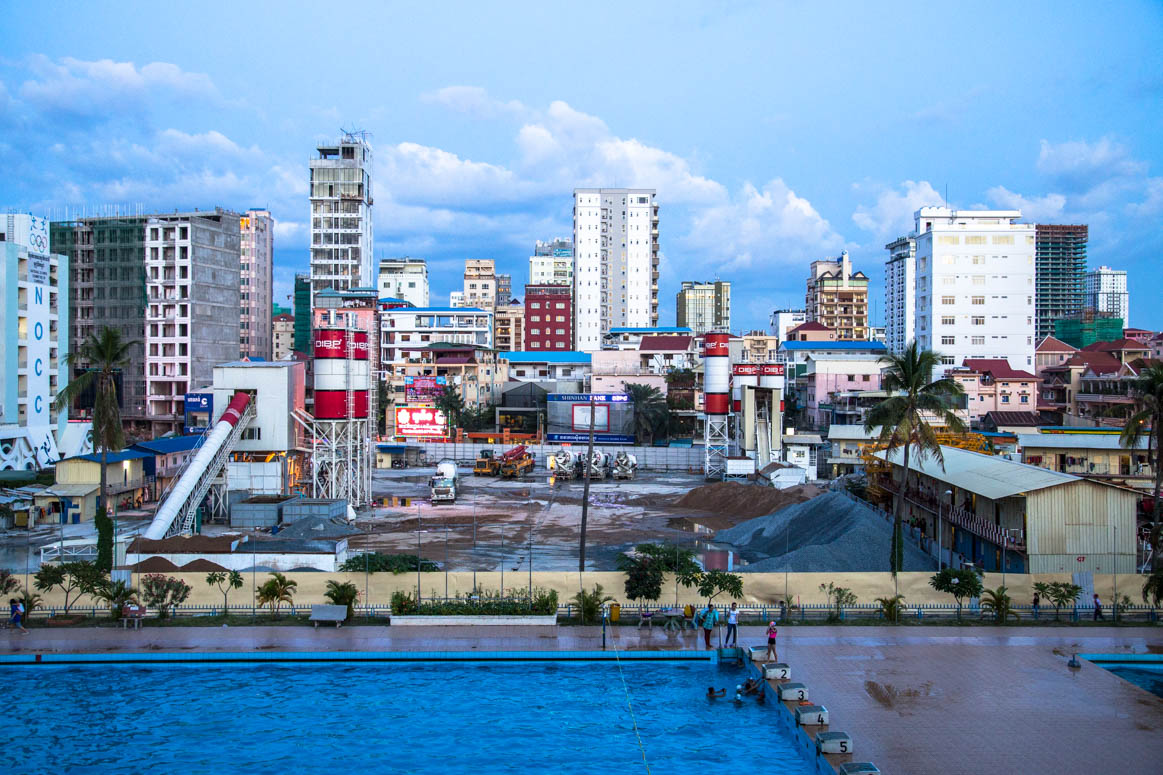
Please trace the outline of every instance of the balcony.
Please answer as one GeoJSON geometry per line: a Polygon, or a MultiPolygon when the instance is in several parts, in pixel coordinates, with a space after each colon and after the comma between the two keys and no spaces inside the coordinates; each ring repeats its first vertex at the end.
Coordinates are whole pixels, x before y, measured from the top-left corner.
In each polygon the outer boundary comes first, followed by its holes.
{"type": "MultiPolygon", "coordinates": [[[[905,496],[907,502],[936,514],[943,520],[962,528],[1000,547],[1004,544],[1006,537],[1004,529],[969,511],[953,506],[942,504],[928,494],[909,488],[905,496]]],[[[1021,553],[1026,551],[1024,529],[1017,538],[1009,537],[1008,547],[1021,553]]],[[[888,477],[882,477],[876,484],[895,494],[900,494],[900,484],[888,477]]]]}

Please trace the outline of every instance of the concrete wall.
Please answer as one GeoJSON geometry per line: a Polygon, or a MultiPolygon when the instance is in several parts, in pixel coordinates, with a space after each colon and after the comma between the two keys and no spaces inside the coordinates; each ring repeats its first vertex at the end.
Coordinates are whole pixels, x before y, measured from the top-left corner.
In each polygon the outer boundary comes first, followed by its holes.
{"type": "MultiPolygon", "coordinates": [[[[682,448],[631,446],[595,445],[612,456],[622,449],[636,456],[640,469],[648,471],[702,471],[704,462],[704,451],[702,447],[682,448]]],[[[471,466],[482,449],[504,450],[506,446],[498,442],[494,444],[472,443],[425,443],[420,445],[431,466],[443,458],[451,458],[466,466],[471,466]]],[[[563,447],[559,444],[525,445],[535,458],[537,470],[546,471],[546,455],[554,453],[563,447]]],[[[580,445],[574,445],[571,449],[578,450],[580,445]]]]}

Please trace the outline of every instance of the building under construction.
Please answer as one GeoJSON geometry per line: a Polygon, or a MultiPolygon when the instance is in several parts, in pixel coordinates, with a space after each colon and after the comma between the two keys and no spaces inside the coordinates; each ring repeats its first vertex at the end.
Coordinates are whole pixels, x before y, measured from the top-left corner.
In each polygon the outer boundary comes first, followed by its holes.
{"type": "Polygon", "coordinates": [[[1036,335],[1039,340],[1054,335],[1055,321],[1077,315],[1083,310],[1087,256],[1088,225],[1038,225],[1036,227],[1035,280],[1036,335]]]}

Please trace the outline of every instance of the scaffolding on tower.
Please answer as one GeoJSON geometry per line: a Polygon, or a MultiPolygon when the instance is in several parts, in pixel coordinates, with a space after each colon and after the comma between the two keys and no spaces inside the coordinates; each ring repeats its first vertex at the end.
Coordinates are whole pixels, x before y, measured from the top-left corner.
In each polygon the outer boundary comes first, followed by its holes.
{"type": "Polygon", "coordinates": [[[728,431],[730,359],[729,354],[730,333],[709,331],[704,337],[704,413],[705,417],[704,440],[705,451],[704,470],[706,479],[725,479],[730,440],[728,431]]]}

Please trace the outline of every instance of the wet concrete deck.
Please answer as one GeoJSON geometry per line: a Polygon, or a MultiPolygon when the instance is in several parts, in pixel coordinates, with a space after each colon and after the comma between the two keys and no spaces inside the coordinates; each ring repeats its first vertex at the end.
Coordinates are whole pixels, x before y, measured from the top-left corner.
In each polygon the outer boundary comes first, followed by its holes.
{"type": "MultiPolygon", "coordinates": [[[[960,630],[947,627],[781,627],[779,658],[792,666],[794,680],[808,685],[812,701],[829,708],[833,729],[853,735],[857,760],[872,760],[886,773],[1052,772],[1057,773],[1153,773],[1163,771],[1163,700],[1088,662],[1077,672],[1065,666],[1072,652],[1117,653],[1163,652],[1163,628],[1087,628],[1083,630],[1010,627],[976,627],[960,630]]],[[[0,653],[203,652],[230,651],[565,651],[601,649],[601,627],[350,627],[318,630],[292,626],[212,628],[192,627],[147,627],[138,632],[102,628],[34,629],[27,637],[10,631],[0,632],[0,653]]],[[[667,634],[661,631],[619,627],[608,629],[609,648],[670,650],[702,648],[693,633],[667,634]]],[[[740,645],[764,644],[762,627],[741,627],[740,645]]]]}

